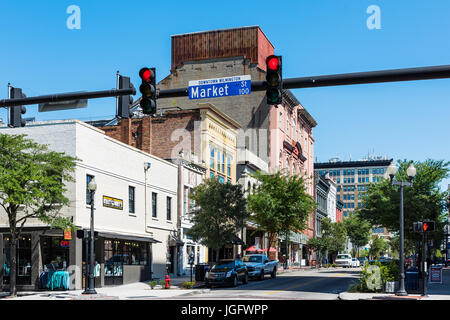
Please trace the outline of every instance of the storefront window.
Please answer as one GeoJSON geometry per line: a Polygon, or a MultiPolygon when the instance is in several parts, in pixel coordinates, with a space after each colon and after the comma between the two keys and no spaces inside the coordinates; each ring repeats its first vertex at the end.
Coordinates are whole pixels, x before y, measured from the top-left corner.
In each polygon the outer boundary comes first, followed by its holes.
{"type": "MultiPolygon", "coordinates": [[[[31,235],[22,235],[17,241],[16,253],[17,269],[17,285],[31,285],[31,235]]],[[[10,236],[5,236],[4,238],[3,259],[4,263],[3,270],[3,284],[9,284],[10,278],[10,236]]]]}
{"type": "Polygon", "coordinates": [[[69,265],[69,251],[70,241],[66,241],[63,237],[59,237],[43,236],[41,239],[42,261],[45,267],[50,270],[65,270],[69,265]]]}
{"type": "Polygon", "coordinates": [[[131,241],[109,240],[105,240],[104,248],[105,252],[105,276],[122,276],[122,265],[147,265],[148,261],[148,252],[147,248],[148,244],[144,242],[131,241]]]}

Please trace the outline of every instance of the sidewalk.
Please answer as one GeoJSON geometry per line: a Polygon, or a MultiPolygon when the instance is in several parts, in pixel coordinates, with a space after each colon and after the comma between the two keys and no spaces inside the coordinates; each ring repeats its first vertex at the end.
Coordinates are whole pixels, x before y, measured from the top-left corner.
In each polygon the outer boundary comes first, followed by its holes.
{"type": "MultiPolygon", "coordinates": [[[[97,294],[87,295],[82,294],[83,290],[53,291],[19,291],[17,298],[8,298],[8,292],[0,292],[0,306],[2,300],[53,300],[57,301],[64,300],[130,300],[163,299],[181,297],[187,297],[193,294],[206,293],[211,290],[205,287],[205,283],[201,281],[197,281],[193,289],[182,289],[181,286],[184,282],[192,280],[190,275],[171,278],[171,285],[170,289],[161,288],[159,285],[153,289],[148,285],[148,281],[144,282],[139,282],[116,286],[108,286],[100,288],[95,288],[97,294]]],[[[292,272],[302,270],[309,270],[313,267],[291,267],[285,270],[282,266],[278,271],[279,274],[288,272],[292,272]]],[[[192,279],[195,283],[195,274],[192,279]]]]}
{"type": "MultiPolygon", "coordinates": [[[[148,284],[148,281],[115,286],[108,286],[99,288],[95,288],[97,294],[84,295],[82,290],[54,291],[19,291],[17,298],[9,298],[7,292],[0,292],[0,306],[2,300],[117,300],[140,299],[160,299],[171,298],[179,296],[186,296],[203,292],[209,291],[209,289],[204,289],[197,284],[194,289],[181,289],[182,282],[191,281],[189,276],[171,278],[170,289],[161,288],[158,284],[153,290],[148,284]]],[[[192,280],[195,281],[195,276],[192,280]]]]}
{"type": "Polygon", "coordinates": [[[408,296],[396,296],[395,294],[381,293],[357,293],[343,292],[339,294],[339,299],[342,300],[450,300],[450,267],[444,267],[442,274],[442,284],[428,283],[427,296],[423,296],[419,293],[408,294],[408,296]]]}

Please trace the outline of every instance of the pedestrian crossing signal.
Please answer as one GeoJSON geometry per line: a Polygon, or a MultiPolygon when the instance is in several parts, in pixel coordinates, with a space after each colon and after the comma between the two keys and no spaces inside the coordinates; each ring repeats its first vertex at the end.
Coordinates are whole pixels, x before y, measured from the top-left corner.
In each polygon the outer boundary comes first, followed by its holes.
{"type": "Polygon", "coordinates": [[[424,221],[422,224],[422,228],[423,232],[428,232],[435,231],[435,222],[433,221],[424,221]]]}

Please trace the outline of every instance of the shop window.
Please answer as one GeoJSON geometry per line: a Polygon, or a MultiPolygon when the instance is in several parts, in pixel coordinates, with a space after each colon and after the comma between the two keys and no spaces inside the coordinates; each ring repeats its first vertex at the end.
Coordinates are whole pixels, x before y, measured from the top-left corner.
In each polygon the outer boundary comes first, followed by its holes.
{"type": "Polygon", "coordinates": [[[63,237],[42,236],[41,241],[42,261],[45,268],[53,270],[65,270],[69,265],[69,248],[67,245],[68,241],[64,241],[63,237]]]}
{"type": "MultiPolygon", "coordinates": [[[[23,235],[17,240],[16,253],[16,281],[17,285],[31,285],[31,235],[23,235]]],[[[4,236],[3,259],[4,263],[3,270],[3,284],[10,284],[10,271],[11,267],[10,262],[10,236],[4,236]]]]}

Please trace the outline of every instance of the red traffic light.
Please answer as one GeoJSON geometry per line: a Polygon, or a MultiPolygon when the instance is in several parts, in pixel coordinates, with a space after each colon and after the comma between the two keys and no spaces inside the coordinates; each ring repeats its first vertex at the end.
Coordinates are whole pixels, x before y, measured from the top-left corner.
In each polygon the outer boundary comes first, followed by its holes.
{"type": "Polygon", "coordinates": [[[279,57],[273,56],[271,57],[269,57],[267,61],[267,65],[270,70],[277,70],[279,66],[280,62],[278,58],[279,57]]]}
{"type": "Polygon", "coordinates": [[[422,231],[424,232],[428,232],[435,231],[435,222],[433,221],[424,221],[422,225],[422,231]]]}
{"type": "Polygon", "coordinates": [[[148,68],[142,68],[139,73],[139,75],[143,81],[147,81],[148,83],[153,76],[152,71],[148,68]]]}

